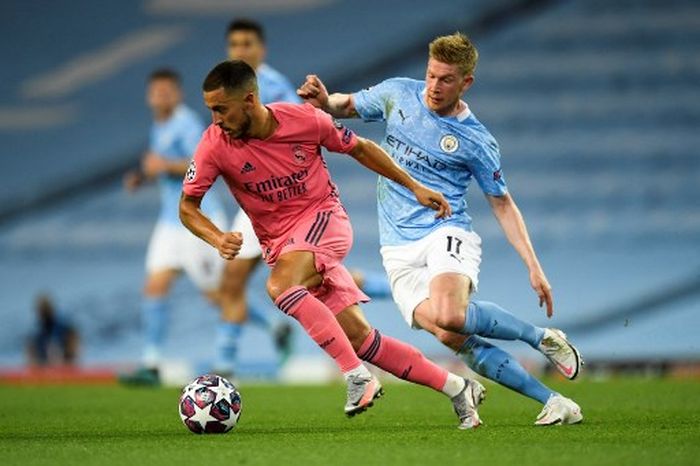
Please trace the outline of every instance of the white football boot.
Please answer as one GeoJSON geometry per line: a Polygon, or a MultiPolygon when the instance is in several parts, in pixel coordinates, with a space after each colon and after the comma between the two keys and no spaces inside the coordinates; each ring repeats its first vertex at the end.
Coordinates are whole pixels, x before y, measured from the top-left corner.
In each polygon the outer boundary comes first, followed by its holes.
{"type": "Polygon", "coordinates": [[[465,379],[465,387],[460,393],[451,399],[454,410],[458,417],[460,422],[458,428],[462,430],[472,429],[478,427],[482,424],[477,409],[486,397],[486,390],[484,386],[477,381],[465,379]]]}
{"type": "Polygon", "coordinates": [[[374,400],[379,398],[384,394],[383,389],[376,377],[372,376],[353,375],[348,378],[347,383],[347,400],[344,411],[347,416],[351,417],[361,413],[373,406],[374,400]]]}
{"type": "Polygon", "coordinates": [[[566,339],[566,335],[561,330],[549,328],[546,328],[541,342],[538,348],[540,352],[546,356],[549,360],[563,376],[570,380],[576,379],[584,363],[578,350],[566,339]]]}
{"type": "Polygon", "coordinates": [[[535,421],[535,425],[541,426],[560,425],[567,425],[580,423],[583,419],[583,415],[579,406],[574,401],[559,394],[552,394],[535,421]]]}

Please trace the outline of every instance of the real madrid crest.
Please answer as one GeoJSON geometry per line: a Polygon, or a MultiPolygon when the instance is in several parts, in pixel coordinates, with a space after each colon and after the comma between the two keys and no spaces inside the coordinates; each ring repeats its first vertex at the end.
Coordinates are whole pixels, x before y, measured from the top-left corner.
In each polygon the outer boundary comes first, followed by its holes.
{"type": "Polygon", "coordinates": [[[457,150],[459,146],[459,141],[454,135],[448,134],[442,137],[440,141],[440,147],[444,152],[449,153],[453,153],[457,150]]]}

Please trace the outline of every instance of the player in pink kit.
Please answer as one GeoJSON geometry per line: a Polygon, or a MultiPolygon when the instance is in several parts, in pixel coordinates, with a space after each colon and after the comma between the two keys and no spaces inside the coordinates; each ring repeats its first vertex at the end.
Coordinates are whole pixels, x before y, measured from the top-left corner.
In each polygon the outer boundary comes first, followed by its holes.
{"type": "Polygon", "coordinates": [[[423,186],[408,175],[377,145],[333,121],[329,115],[309,105],[278,103],[265,106],[259,101],[255,71],[242,61],[228,61],[213,67],[203,83],[204,101],[212,113],[213,123],[204,133],[185,178],[180,206],[182,223],[195,234],[217,249],[224,259],[234,259],[241,246],[241,238],[238,232],[221,232],[199,209],[200,201],[218,176],[222,176],[239,204],[249,216],[263,249],[264,259],[272,269],[267,285],[268,292],[278,308],[298,321],[313,340],[332,357],[346,378],[348,389],[345,413],[350,416],[366,410],[382,393],[382,387],[362,363],[361,358],[399,377],[440,391],[450,397],[463,430],[480,425],[477,409],[486,391],[477,381],[462,379],[431,362],[415,348],[378,332],[369,325],[357,304],[369,300],[358,288],[341,262],[352,246],[352,228],[321,154],[321,148],[349,154],[366,167],[409,188],[420,204],[437,211],[439,217],[450,215],[450,208],[442,195],[423,186]]]}

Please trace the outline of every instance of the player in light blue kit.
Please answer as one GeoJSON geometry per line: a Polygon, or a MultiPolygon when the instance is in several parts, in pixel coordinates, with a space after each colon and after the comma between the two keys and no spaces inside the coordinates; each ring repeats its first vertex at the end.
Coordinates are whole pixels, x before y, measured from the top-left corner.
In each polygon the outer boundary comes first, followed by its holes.
{"type": "Polygon", "coordinates": [[[443,343],[457,352],[474,371],[542,403],[544,407],[535,421],[537,425],[572,424],[583,420],[580,408],[575,402],[551,390],[531,375],[508,353],[482,338],[523,341],[546,356],[566,378],[575,379],[582,365],[580,354],[560,330],[538,327],[523,321],[493,302],[470,300],[470,294],[477,289],[481,256],[480,237],[473,231],[465,197],[473,178],[484,193],[508,239],[528,267],[531,284],[550,318],[553,312],[551,288],[534,251],[522,216],[507,188],[501,166],[498,144],[461,98],[473,82],[478,52],[467,37],[458,33],[437,38],[431,43],[425,81],[403,78],[389,79],[371,88],[352,94],[330,94],[318,77],[311,75],[297,92],[301,97],[339,118],[355,117],[386,121],[386,134],[381,146],[416,179],[445,195],[454,212],[449,219],[436,219],[433,213],[411,202],[410,193],[392,181],[380,179],[378,185],[378,207],[383,263],[389,277],[395,301],[408,324],[431,332],[443,343]]]}
{"type": "MultiPolygon", "coordinates": [[[[273,321],[265,310],[257,307],[246,300],[246,287],[262,256],[260,244],[255,234],[250,220],[243,210],[238,210],[230,230],[241,232],[243,240],[242,248],[235,259],[227,262],[222,283],[222,296],[227,302],[225,308],[225,318],[219,330],[218,341],[218,353],[216,371],[223,373],[233,372],[237,343],[243,324],[250,322],[266,330],[272,334],[277,349],[283,362],[291,351],[291,326],[285,321],[273,321]]],[[[253,20],[241,18],[230,22],[226,33],[228,58],[232,60],[243,60],[255,69],[258,81],[260,101],[265,104],[275,102],[301,102],[294,88],[286,77],[266,63],[265,33],[261,24],[253,20]]],[[[373,298],[387,296],[390,292],[386,278],[353,270],[353,277],[358,285],[373,298]]]]}
{"type": "MultiPolygon", "coordinates": [[[[175,280],[184,271],[210,301],[219,307],[219,287],[225,262],[206,244],[183,227],[179,219],[179,202],[183,177],[204,129],[203,121],[195,112],[182,103],[182,95],[179,75],[171,69],[158,69],[149,76],[147,91],[147,101],[154,119],[150,134],[148,150],[142,160],[141,171],[128,173],[124,179],[126,190],[133,191],[148,180],[157,181],[160,190],[161,206],[159,217],[149,242],[146,260],[146,278],[142,308],[145,343],[143,354],[143,367],[132,374],[122,376],[121,380],[126,383],[154,385],[159,383],[159,367],[169,314],[168,294],[175,280]]],[[[217,225],[225,226],[226,220],[223,208],[211,194],[204,199],[202,207],[217,225]]]]}

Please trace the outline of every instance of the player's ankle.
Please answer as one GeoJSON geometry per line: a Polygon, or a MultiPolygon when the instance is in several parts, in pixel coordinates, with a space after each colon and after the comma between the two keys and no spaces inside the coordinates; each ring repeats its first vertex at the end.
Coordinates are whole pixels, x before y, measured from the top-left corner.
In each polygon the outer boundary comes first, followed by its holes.
{"type": "Polygon", "coordinates": [[[352,377],[368,378],[372,376],[370,372],[363,363],[359,365],[359,366],[343,373],[344,379],[348,380],[352,377]]]}
{"type": "Polygon", "coordinates": [[[444,385],[441,390],[444,394],[450,398],[453,398],[463,391],[466,385],[466,380],[452,373],[448,373],[448,375],[444,385]]]}

